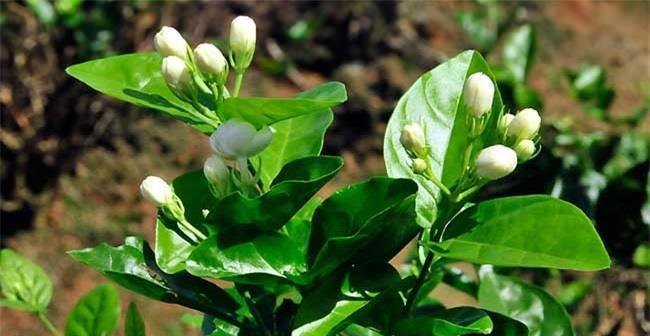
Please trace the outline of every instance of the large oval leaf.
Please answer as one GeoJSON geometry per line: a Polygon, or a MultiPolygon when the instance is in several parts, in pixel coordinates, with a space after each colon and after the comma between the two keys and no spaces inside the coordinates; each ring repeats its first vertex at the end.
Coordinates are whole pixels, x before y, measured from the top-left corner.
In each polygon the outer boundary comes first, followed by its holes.
{"type": "Polygon", "coordinates": [[[396,254],[417,232],[419,228],[415,223],[414,196],[418,187],[410,180],[379,177],[340,190],[322,203],[314,214],[308,254],[311,267],[310,272],[314,278],[331,272],[339,266],[355,258],[365,261],[386,261],[396,254]]]}
{"type": "MultiPolygon", "coordinates": [[[[189,104],[176,97],[167,86],[161,72],[162,57],[155,52],[114,56],[73,65],[66,69],[67,73],[98,91],[115,98],[140,106],[153,109],[185,122],[203,133],[209,134],[213,132],[217,123],[201,115],[189,104]]],[[[219,113],[224,119],[239,118],[247,121],[259,127],[294,117],[327,109],[344,102],[347,98],[344,85],[334,82],[327,84],[328,92],[315,99],[307,98],[269,98],[247,97],[226,98],[219,108],[219,113]]]]}
{"type": "MultiPolygon", "coordinates": [[[[430,154],[427,160],[434,173],[448,188],[454,185],[463,172],[462,159],[468,140],[467,112],[462,100],[463,87],[468,76],[477,72],[482,72],[493,78],[490,68],[480,54],[475,51],[466,51],[440,65],[419,78],[400,99],[388,123],[384,141],[384,154],[388,175],[392,177],[404,177],[414,179],[420,186],[417,198],[418,223],[425,227],[430,227],[437,216],[436,206],[440,198],[440,190],[431,182],[419,175],[415,175],[410,167],[410,160],[399,140],[402,128],[407,124],[414,122],[420,124],[425,132],[427,143],[430,147],[430,154]]],[[[501,98],[497,89],[485,131],[477,141],[473,153],[475,154],[482,148],[497,142],[496,124],[503,107],[501,98]]]]}
{"type": "Polygon", "coordinates": [[[0,287],[2,294],[0,301],[0,306],[7,306],[12,308],[33,311],[44,311],[49,304],[52,296],[52,284],[49,278],[42,268],[29,260],[8,249],[2,249],[0,252],[0,287]]]}
{"type": "Polygon", "coordinates": [[[140,238],[128,237],[123,245],[115,248],[103,243],[96,247],[67,252],[75,259],[95,269],[125,288],[159,301],[178,304],[198,310],[218,317],[228,316],[240,306],[226,291],[207,281],[193,276],[185,272],[179,272],[175,274],[167,274],[160,269],[155,262],[154,254],[150,247],[140,238]]]}
{"type": "Polygon", "coordinates": [[[444,241],[438,244],[438,251],[445,257],[483,264],[524,267],[541,267],[582,270],[596,270],[607,268],[611,263],[601,240],[590,221],[581,210],[567,202],[546,195],[531,195],[500,198],[482,202],[465,210],[450,222],[443,237],[444,241]]]}
{"type": "Polygon", "coordinates": [[[235,281],[241,283],[257,284],[269,281],[268,276],[283,278],[295,278],[306,271],[306,263],[303,255],[292,239],[283,234],[274,233],[261,235],[250,241],[225,247],[221,247],[218,239],[214,236],[201,242],[191,254],[187,261],[187,270],[194,275],[204,277],[208,276],[215,278],[235,281]]]}
{"type": "Polygon", "coordinates": [[[117,292],[112,286],[106,285],[100,285],[82,297],[77,303],[69,315],[65,330],[65,336],[105,336],[112,335],[116,328],[120,313],[120,304],[117,292]]]}
{"type": "Polygon", "coordinates": [[[196,112],[192,106],[176,97],[168,87],[162,75],[161,67],[162,59],[158,53],[154,52],[121,55],[109,57],[77,64],[66,68],[66,72],[73,77],[83,82],[98,91],[112,97],[140,106],[159,111],[174,118],[182,120],[203,133],[212,133],[217,123],[211,124],[194,115],[196,112]]]}
{"type": "Polygon", "coordinates": [[[568,336],[574,335],[570,317],[562,305],[549,294],[540,288],[526,283],[518,279],[494,274],[489,267],[483,267],[480,273],[481,283],[479,288],[478,299],[481,307],[504,315],[524,323],[528,327],[530,336],[545,336],[549,335],[568,336]]]}

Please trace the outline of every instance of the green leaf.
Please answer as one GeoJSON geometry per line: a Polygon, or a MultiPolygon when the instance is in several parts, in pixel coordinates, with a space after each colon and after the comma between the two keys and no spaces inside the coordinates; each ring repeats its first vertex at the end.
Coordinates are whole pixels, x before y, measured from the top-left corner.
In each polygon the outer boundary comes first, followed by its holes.
{"type": "Polygon", "coordinates": [[[396,179],[377,177],[362,183],[350,186],[339,191],[323,202],[314,214],[308,255],[311,268],[311,277],[317,277],[331,272],[341,265],[349,261],[387,261],[397,253],[420,230],[415,222],[414,197],[418,187],[411,181],[406,179],[396,179]]]}
{"type": "Polygon", "coordinates": [[[166,228],[161,219],[157,217],[156,226],[155,257],[157,263],[161,269],[167,273],[176,273],[185,269],[185,262],[195,247],[189,243],[179,235],[172,230],[166,228]]]}
{"type": "Polygon", "coordinates": [[[225,247],[221,246],[216,236],[210,237],[199,244],[189,257],[187,261],[187,270],[193,275],[203,277],[211,277],[243,283],[255,284],[264,283],[268,280],[268,275],[275,277],[292,279],[297,277],[307,269],[304,257],[294,242],[284,234],[272,233],[258,236],[251,241],[225,247]]]}
{"type": "Polygon", "coordinates": [[[129,305],[125,321],[124,336],[145,336],[146,334],[145,329],[145,325],[143,320],[137,309],[137,307],[132,301],[129,305]]]}
{"type": "MultiPolygon", "coordinates": [[[[430,227],[437,216],[437,205],[440,201],[440,190],[431,182],[420,175],[415,175],[410,166],[411,161],[399,140],[402,128],[406,125],[413,122],[420,124],[424,130],[430,152],[427,160],[434,174],[448,187],[454,186],[462,175],[464,167],[461,159],[468,144],[467,112],[462,97],[464,84],[468,76],[477,72],[482,72],[493,78],[490,68],[480,54],[475,51],[466,51],[438,66],[419,78],[400,99],[388,123],[384,141],[384,154],[388,175],[392,177],[403,177],[415,180],[420,187],[417,198],[418,223],[424,227],[430,227]]],[[[480,149],[498,142],[496,131],[496,124],[503,107],[501,97],[497,89],[486,126],[486,131],[476,140],[473,155],[477,154],[480,149]]]]}
{"type": "Polygon", "coordinates": [[[259,197],[249,198],[238,192],[231,194],[209,207],[210,213],[206,219],[207,223],[218,229],[219,233],[218,237],[221,242],[233,244],[251,240],[257,234],[274,232],[286,224],[309,200],[322,187],[337,174],[344,162],[338,157],[316,156],[297,159],[284,166],[282,170],[274,180],[270,190],[259,197]]]}
{"type": "Polygon", "coordinates": [[[446,257],[482,264],[491,264],[501,266],[526,267],[538,267],[583,270],[597,270],[609,267],[610,261],[604,246],[591,222],[581,210],[567,202],[546,195],[532,195],[500,198],[482,202],[465,210],[450,222],[443,237],[444,241],[436,245],[443,250],[441,254],[446,257]]]}
{"type": "Polygon", "coordinates": [[[139,53],[114,56],[77,64],[66,68],[66,73],[90,86],[94,89],[109,96],[143,107],[152,109],[189,124],[197,130],[208,134],[214,131],[214,124],[208,123],[195,115],[199,113],[189,104],[176,97],[168,87],[162,75],[161,67],[163,58],[156,52],[148,53],[139,53]]]}
{"type": "Polygon", "coordinates": [[[355,299],[347,299],[342,296],[341,289],[345,277],[341,274],[336,274],[325,279],[315,288],[304,297],[294,319],[292,336],[319,336],[328,335],[355,312],[368,304],[369,300],[355,299]]]}
{"type": "Polygon", "coordinates": [[[641,267],[650,268],[650,244],[642,244],[638,246],[634,252],[633,257],[633,262],[635,266],[641,267]]]}
{"type": "Polygon", "coordinates": [[[50,1],[46,0],[26,0],[26,3],[31,10],[41,23],[47,26],[51,26],[56,22],[57,18],[56,13],[50,1]]]}
{"type": "Polygon", "coordinates": [[[503,61],[504,65],[511,73],[516,82],[524,83],[526,80],[533,63],[536,51],[536,35],[534,27],[530,24],[526,24],[521,26],[509,35],[505,42],[503,52],[503,61]]]}
{"type": "Polygon", "coordinates": [[[488,314],[482,310],[470,307],[458,307],[433,313],[432,316],[409,318],[398,322],[395,328],[395,334],[402,336],[422,336],[426,335],[439,336],[452,336],[472,334],[490,334],[493,328],[492,322],[488,314]]]}
{"type": "MultiPolygon", "coordinates": [[[[258,170],[262,183],[268,187],[284,165],[296,159],[307,156],[320,155],[323,143],[323,138],[327,129],[331,124],[333,117],[331,110],[324,109],[319,111],[281,121],[273,125],[275,131],[271,144],[252,161],[260,160],[258,170]]],[[[318,86],[308,91],[300,93],[296,98],[302,98],[330,100],[335,98],[341,89],[344,95],[346,91],[341,84],[329,82],[318,86]]]]}
{"type": "Polygon", "coordinates": [[[155,263],[153,250],[139,238],[129,236],[122,246],[115,248],[103,243],[96,247],[67,252],[75,259],[95,269],[120,285],[130,290],[159,301],[178,304],[220,317],[229,314],[238,308],[239,304],[224,290],[209,282],[191,275],[186,272],[179,272],[173,275],[163,272],[155,263]]]}
{"type": "Polygon", "coordinates": [[[37,265],[9,249],[2,249],[0,253],[0,285],[3,297],[0,301],[0,306],[5,306],[17,309],[32,311],[44,311],[49,304],[52,296],[52,284],[46,273],[37,265]]]}
{"type": "Polygon", "coordinates": [[[116,328],[120,313],[120,304],[117,292],[111,285],[99,285],[80,299],[75,306],[69,315],[65,330],[65,336],[105,336],[112,335],[116,328]]]}
{"type": "Polygon", "coordinates": [[[341,104],[347,100],[347,95],[344,84],[337,82],[330,82],[319,86],[295,98],[273,98],[251,97],[231,97],[224,100],[223,104],[219,106],[219,113],[225,120],[236,118],[244,120],[254,125],[259,128],[265,125],[270,125],[280,121],[303,115],[325,110],[341,104]],[[314,95],[315,98],[306,98],[314,95]]]}
{"type": "Polygon", "coordinates": [[[472,42],[482,51],[487,51],[491,49],[497,37],[497,32],[495,28],[492,28],[492,25],[488,25],[488,20],[485,14],[477,12],[460,11],[455,16],[456,20],[460,26],[460,27],[467,35],[472,42]]]}
{"type": "Polygon", "coordinates": [[[371,329],[355,324],[350,324],[352,325],[347,326],[345,330],[344,329],[344,334],[350,336],[382,336],[382,334],[371,329]]]}
{"type": "Polygon", "coordinates": [[[316,209],[322,203],[322,199],[315,197],[308,201],[302,209],[285,225],[286,233],[294,242],[303,255],[307,254],[311,230],[311,220],[316,209]]]}
{"type": "Polygon", "coordinates": [[[524,323],[528,327],[530,336],[560,335],[574,336],[570,317],[563,306],[541,288],[528,284],[518,279],[494,274],[489,268],[485,267],[480,271],[481,283],[479,288],[478,299],[481,307],[504,315],[524,323]]]}
{"type": "Polygon", "coordinates": [[[494,327],[493,328],[491,335],[506,336],[516,336],[529,335],[529,329],[525,324],[521,322],[498,313],[486,311],[492,321],[494,327]]]}

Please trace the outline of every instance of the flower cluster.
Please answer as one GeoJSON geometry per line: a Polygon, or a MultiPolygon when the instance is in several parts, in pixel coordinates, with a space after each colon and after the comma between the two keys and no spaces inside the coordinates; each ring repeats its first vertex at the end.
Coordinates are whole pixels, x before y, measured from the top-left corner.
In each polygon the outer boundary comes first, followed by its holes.
{"type": "MultiPolygon", "coordinates": [[[[201,119],[217,128],[210,138],[210,145],[215,153],[204,162],[203,171],[211,192],[216,198],[221,198],[230,193],[233,187],[237,187],[245,194],[250,194],[254,189],[258,178],[248,170],[248,159],[256,155],[269,145],[274,131],[267,125],[258,130],[250,123],[236,119],[230,119],[223,123],[218,114],[218,105],[229,96],[237,96],[241,85],[243,74],[250,65],[255,50],[256,34],[256,24],[250,17],[240,16],[231,21],[229,60],[215,45],[208,43],[202,43],[192,50],[187,42],[175,28],[165,26],[155,35],[154,42],[155,49],[163,56],[162,65],[162,75],[171,91],[181,99],[193,105],[201,119]],[[236,75],[234,88],[231,94],[226,87],[229,65],[233,68],[236,75]],[[198,100],[200,93],[213,96],[215,103],[212,110],[198,100]]],[[[149,176],[143,180],[140,189],[142,195],[160,209],[168,217],[188,226],[187,230],[192,232],[191,224],[185,222],[183,204],[168,183],[156,176],[149,176]]],[[[200,231],[194,235],[200,238],[200,231]]]]}
{"type": "MultiPolygon", "coordinates": [[[[469,142],[464,157],[465,176],[461,178],[458,188],[470,188],[473,192],[472,186],[481,185],[487,181],[499,179],[513,172],[518,164],[530,160],[538,153],[539,131],[541,123],[541,119],[538,112],[530,107],[520,111],[515,115],[506,113],[500,116],[497,125],[500,142],[481,149],[477,155],[473,155],[475,140],[483,134],[491,114],[495,91],[495,87],[491,78],[484,73],[478,72],[469,76],[465,83],[462,96],[464,105],[467,112],[467,129],[469,142]]],[[[429,149],[425,132],[418,123],[409,123],[403,127],[400,137],[400,141],[410,158],[413,172],[424,176],[438,186],[444,192],[448,194],[453,193],[436,178],[428,164],[429,149]]],[[[463,192],[458,190],[456,194],[463,192]]]]}

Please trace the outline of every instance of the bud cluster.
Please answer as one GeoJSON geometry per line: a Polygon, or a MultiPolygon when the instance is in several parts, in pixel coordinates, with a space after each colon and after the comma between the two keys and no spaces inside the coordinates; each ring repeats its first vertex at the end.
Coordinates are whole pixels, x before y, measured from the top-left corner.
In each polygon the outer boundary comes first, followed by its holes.
{"type": "Polygon", "coordinates": [[[463,174],[452,190],[447,189],[433,174],[427,159],[430,151],[424,131],[418,123],[408,123],[401,129],[400,142],[410,159],[410,166],[413,172],[425,177],[435,184],[455,201],[459,200],[475,191],[487,181],[499,179],[508,175],[516,169],[518,163],[524,162],[535,156],[539,149],[537,143],[541,120],[538,112],[531,108],[524,109],[515,115],[507,114],[500,116],[496,126],[496,130],[502,140],[500,144],[491,145],[483,148],[474,157],[475,145],[482,143],[474,140],[479,138],[487,126],[490,117],[496,89],[493,80],[486,74],[478,72],[468,77],[463,88],[462,98],[467,117],[467,136],[469,140],[463,156],[458,158],[463,160],[463,174]]]}
{"type": "MultiPolygon", "coordinates": [[[[154,37],[154,47],[163,57],[162,73],[165,80],[173,92],[183,99],[196,104],[197,100],[197,89],[216,96],[217,102],[223,97],[225,84],[228,76],[228,62],[225,56],[215,45],[208,43],[201,43],[193,50],[178,31],[172,27],[164,26],[154,37]]],[[[255,22],[247,16],[239,16],[232,21],[230,35],[230,64],[238,74],[242,74],[250,65],[254,53],[256,40],[256,29],[255,22]]]]}

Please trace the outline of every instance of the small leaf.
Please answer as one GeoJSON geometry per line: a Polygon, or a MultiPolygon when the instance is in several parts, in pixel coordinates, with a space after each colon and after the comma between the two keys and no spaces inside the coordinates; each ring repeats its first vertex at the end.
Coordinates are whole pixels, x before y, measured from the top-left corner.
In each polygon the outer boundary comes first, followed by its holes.
{"type": "Polygon", "coordinates": [[[49,304],[52,296],[52,284],[49,278],[42,268],[29,260],[8,249],[1,249],[0,254],[0,285],[3,297],[0,301],[0,306],[5,306],[17,309],[33,311],[44,311],[49,304]]]}
{"type": "Polygon", "coordinates": [[[536,50],[536,35],[534,27],[529,24],[526,24],[521,26],[509,35],[505,42],[503,52],[503,59],[504,65],[511,73],[514,79],[519,83],[524,83],[526,80],[531,67],[534,61],[536,50]]]}
{"type": "Polygon", "coordinates": [[[541,288],[528,284],[518,279],[495,274],[487,267],[483,267],[480,272],[481,284],[479,288],[478,299],[481,307],[509,317],[524,323],[528,327],[530,336],[560,335],[574,336],[570,317],[563,306],[541,288]]]}
{"type": "MultiPolygon", "coordinates": [[[[388,176],[413,179],[419,186],[417,202],[418,223],[424,227],[431,227],[437,216],[437,209],[441,193],[438,187],[426,178],[412,173],[411,160],[399,140],[402,129],[409,123],[417,123],[423,128],[430,151],[427,161],[433,172],[449,189],[457,183],[465,168],[461,159],[468,144],[468,133],[467,112],[462,97],[465,81],[472,73],[483,72],[495,81],[488,65],[477,51],[466,51],[447,61],[421,76],[399,100],[388,123],[384,141],[384,156],[388,176]]],[[[477,154],[479,150],[499,141],[496,131],[496,124],[503,108],[501,97],[498,90],[496,90],[493,103],[486,122],[485,132],[476,140],[472,156],[477,154]]]]}
{"type": "Polygon", "coordinates": [[[472,334],[491,334],[493,327],[492,322],[488,314],[482,310],[470,307],[458,307],[433,313],[431,316],[409,318],[398,322],[395,328],[395,334],[406,336],[423,336],[427,335],[438,336],[452,336],[472,334]]]}
{"type": "Polygon", "coordinates": [[[143,320],[137,309],[136,305],[132,301],[129,305],[127,312],[125,323],[124,336],[146,336],[145,329],[145,325],[143,320]]]}
{"type": "Polygon", "coordinates": [[[157,263],[161,269],[167,273],[175,273],[185,269],[185,262],[195,247],[189,243],[175,232],[166,228],[161,219],[157,217],[156,226],[155,257],[157,263]]]}
{"type": "Polygon", "coordinates": [[[112,335],[116,328],[120,313],[120,304],[117,292],[114,288],[108,285],[100,285],[82,297],[77,303],[69,315],[65,330],[65,336],[105,336],[112,335]]]}
{"type": "MultiPolygon", "coordinates": [[[[252,161],[259,162],[258,170],[262,183],[268,187],[284,165],[296,159],[307,156],[319,155],[322,148],[325,132],[332,122],[333,114],[328,108],[323,110],[274,123],[273,128],[275,130],[271,144],[252,161]]],[[[330,82],[318,86],[308,91],[300,93],[297,97],[319,100],[336,99],[336,95],[340,94],[340,84],[330,82]]],[[[345,93],[344,86],[341,90],[345,93]]]]}
{"type": "Polygon", "coordinates": [[[465,210],[449,223],[444,236],[444,241],[435,245],[444,250],[444,257],[476,263],[518,267],[540,267],[582,270],[597,270],[609,267],[610,261],[602,242],[589,219],[578,208],[567,202],[546,195],[531,195],[500,198],[482,202],[465,210]]]}
{"type": "Polygon", "coordinates": [[[252,240],[257,234],[274,232],[283,226],[313,197],[315,193],[337,174],[343,164],[342,160],[338,157],[319,156],[297,159],[284,166],[282,170],[274,180],[270,190],[259,197],[249,198],[238,192],[229,195],[211,206],[206,222],[219,230],[218,240],[227,244],[235,244],[252,240]]]}

